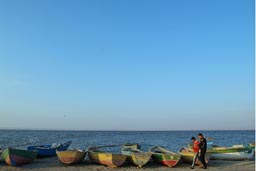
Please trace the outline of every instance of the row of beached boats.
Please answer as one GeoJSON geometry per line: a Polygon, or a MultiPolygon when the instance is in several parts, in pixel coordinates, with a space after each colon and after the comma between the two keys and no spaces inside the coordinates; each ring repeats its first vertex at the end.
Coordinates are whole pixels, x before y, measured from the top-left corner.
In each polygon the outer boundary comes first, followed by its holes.
{"type": "MultiPolygon", "coordinates": [[[[121,166],[127,161],[128,162],[139,167],[143,167],[145,165],[151,160],[166,166],[171,167],[175,166],[182,161],[189,163],[192,163],[194,154],[190,146],[186,147],[182,147],[178,152],[173,152],[162,147],[158,146],[153,147],[148,150],[150,151],[142,151],[139,144],[133,144],[111,145],[94,147],[90,147],[86,150],[81,150],[77,149],[69,150],[68,149],[72,141],[69,141],[62,144],[43,145],[37,146],[29,146],[26,150],[14,148],[8,148],[2,152],[1,157],[8,165],[15,166],[29,163],[36,159],[36,157],[48,157],[57,155],[58,159],[63,163],[68,165],[77,163],[81,162],[85,159],[86,155],[92,162],[108,166],[113,168],[121,166]],[[118,148],[119,150],[114,152],[108,150],[112,148],[118,148]]],[[[206,157],[206,162],[208,163],[210,159],[223,160],[248,160],[252,159],[255,155],[255,144],[250,144],[245,146],[243,145],[235,145],[231,147],[223,147],[213,146],[207,150],[206,157]]],[[[195,164],[200,165],[200,161],[197,160],[195,164]]]]}

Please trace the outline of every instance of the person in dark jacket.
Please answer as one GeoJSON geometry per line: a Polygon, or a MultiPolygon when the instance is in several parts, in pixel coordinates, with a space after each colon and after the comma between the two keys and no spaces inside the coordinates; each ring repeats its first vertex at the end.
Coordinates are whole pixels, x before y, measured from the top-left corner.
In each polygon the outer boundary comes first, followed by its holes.
{"type": "Polygon", "coordinates": [[[206,169],[207,169],[207,166],[205,160],[205,156],[207,149],[207,142],[202,133],[200,133],[199,132],[198,137],[200,140],[200,147],[199,154],[200,152],[199,159],[203,165],[203,168],[206,169]]]}

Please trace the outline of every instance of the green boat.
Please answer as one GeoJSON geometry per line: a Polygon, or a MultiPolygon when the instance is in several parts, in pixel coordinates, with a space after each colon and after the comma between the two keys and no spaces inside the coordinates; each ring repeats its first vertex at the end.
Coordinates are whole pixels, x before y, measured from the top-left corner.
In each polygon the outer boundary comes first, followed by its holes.
{"type": "Polygon", "coordinates": [[[152,152],[152,157],[154,161],[169,167],[173,167],[177,165],[179,162],[181,158],[182,157],[178,154],[168,150],[162,147],[156,146],[150,149],[151,154],[152,152]]]}
{"type": "Polygon", "coordinates": [[[37,156],[37,152],[36,151],[24,150],[12,148],[7,148],[1,155],[2,157],[8,165],[15,166],[29,163],[33,161],[36,157],[37,156]]]}
{"type": "Polygon", "coordinates": [[[128,145],[126,144],[122,146],[121,154],[122,152],[122,154],[127,156],[127,158],[128,162],[133,164],[134,165],[138,166],[140,168],[147,164],[151,158],[152,153],[142,151],[137,148],[140,148],[140,146],[136,144],[128,145]]]}
{"type": "Polygon", "coordinates": [[[246,146],[242,145],[234,145],[230,147],[224,147],[214,146],[212,149],[208,150],[211,154],[211,159],[216,160],[249,160],[253,158],[255,154],[255,147],[254,147],[250,145],[246,146]]]}

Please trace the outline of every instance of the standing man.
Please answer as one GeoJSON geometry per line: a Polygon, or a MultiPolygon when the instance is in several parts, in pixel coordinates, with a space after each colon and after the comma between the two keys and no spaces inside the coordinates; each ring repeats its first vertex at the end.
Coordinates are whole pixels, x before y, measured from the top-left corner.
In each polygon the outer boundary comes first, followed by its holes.
{"type": "Polygon", "coordinates": [[[200,133],[199,132],[198,137],[200,140],[200,145],[199,154],[200,152],[199,158],[202,164],[203,164],[203,168],[206,169],[207,169],[207,166],[205,160],[205,156],[207,149],[207,142],[202,133],[200,133]]]}
{"type": "Polygon", "coordinates": [[[194,151],[194,155],[193,162],[191,168],[192,169],[194,169],[195,164],[197,159],[198,159],[199,154],[199,150],[200,146],[198,145],[200,145],[198,141],[197,141],[195,137],[191,137],[191,140],[193,144],[193,147],[192,147],[194,151]]]}

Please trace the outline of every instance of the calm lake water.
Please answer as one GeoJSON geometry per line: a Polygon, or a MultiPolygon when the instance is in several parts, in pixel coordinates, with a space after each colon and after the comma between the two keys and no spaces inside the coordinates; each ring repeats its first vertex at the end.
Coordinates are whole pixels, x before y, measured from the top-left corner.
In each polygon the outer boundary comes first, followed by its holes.
{"type": "Polygon", "coordinates": [[[128,143],[138,143],[143,146],[141,147],[145,150],[155,145],[159,145],[167,148],[173,151],[177,151],[182,146],[186,146],[190,141],[191,136],[196,136],[198,132],[202,132],[206,137],[212,137],[214,144],[225,146],[230,146],[234,144],[247,144],[255,141],[255,130],[247,131],[49,131],[27,130],[0,130],[0,147],[5,148],[9,146],[12,147],[26,148],[29,145],[49,144],[63,142],[67,140],[73,140],[70,148],[78,148],[85,149],[90,146],[106,145],[128,143]]]}

